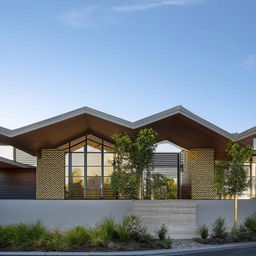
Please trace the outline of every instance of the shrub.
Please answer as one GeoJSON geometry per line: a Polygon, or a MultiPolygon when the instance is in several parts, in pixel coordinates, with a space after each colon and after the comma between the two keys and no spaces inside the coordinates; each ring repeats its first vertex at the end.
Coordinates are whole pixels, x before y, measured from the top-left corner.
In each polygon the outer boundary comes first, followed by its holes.
{"type": "Polygon", "coordinates": [[[167,238],[168,236],[168,230],[165,224],[162,224],[160,228],[159,229],[158,231],[157,229],[157,233],[159,240],[163,240],[167,238]]]}
{"type": "Polygon", "coordinates": [[[212,232],[212,236],[213,238],[222,239],[226,238],[227,236],[225,221],[225,218],[224,218],[218,217],[220,218],[217,218],[213,225],[212,232]]]}
{"type": "Polygon", "coordinates": [[[168,238],[158,241],[158,244],[164,249],[168,249],[172,248],[172,240],[169,236],[168,238]]]}
{"type": "Polygon", "coordinates": [[[84,227],[78,226],[74,228],[67,232],[65,238],[67,242],[68,246],[73,247],[78,247],[83,245],[90,240],[90,236],[88,232],[84,227]]]}
{"type": "Polygon", "coordinates": [[[209,230],[207,226],[205,225],[201,225],[199,228],[198,233],[199,233],[201,238],[203,239],[207,239],[209,235],[209,230]]]}
{"type": "Polygon", "coordinates": [[[5,248],[10,246],[10,241],[12,237],[13,231],[13,227],[11,226],[0,226],[0,248],[5,248]]]}
{"type": "Polygon", "coordinates": [[[107,241],[113,240],[117,238],[117,225],[113,219],[111,218],[106,218],[98,227],[99,236],[104,240],[107,241]]]}
{"type": "Polygon", "coordinates": [[[89,229],[88,231],[90,239],[90,244],[93,246],[102,246],[106,245],[106,244],[108,241],[104,239],[104,237],[101,232],[99,228],[92,228],[94,229],[89,229]]]}
{"type": "Polygon", "coordinates": [[[45,234],[43,238],[40,242],[41,248],[47,251],[60,251],[65,250],[67,246],[66,246],[64,237],[62,233],[57,230],[52,231],[45,234]]]}
{"type": "Polygon", "coordinates": [[[256,213],[253,214],[245,219],[244,224],[244,226],[252,232],[256,234],[256,213]]]}
{"type": "Polygon", "coordinates": [[[142,222],[141,222],[140,218],[134,215],[128,215],[124,217],[121,223],[117,225],[116,229],[117,237],[120,241],[124,241],[133,240],[143,242],[147,242],[151,240],[152,240],[152,236],[149,234],[147,232],[146,228],[142,226],[142,222]]]}
{"type": "Polygon", "coordinates": [[[23,250],[27,250],[33,248],[37,248],[38,242],[38,241],[42,239],[47,232],[46,228],[39,222],[40,221],[30,224],[24,224],[26,223],[19,224],[15,226],[12,226],[11,231],[12,229],[12,235],[10,239],[10,246],[14,249],[23,250]]]}

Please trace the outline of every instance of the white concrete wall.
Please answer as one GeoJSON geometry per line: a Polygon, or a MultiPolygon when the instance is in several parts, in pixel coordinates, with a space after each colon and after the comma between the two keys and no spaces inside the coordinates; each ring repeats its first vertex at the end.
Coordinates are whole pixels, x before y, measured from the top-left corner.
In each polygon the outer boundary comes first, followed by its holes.
{"type": "MultiPolygon", "coordinates": [[[[93,226],[106,217],[112,217],[118,221],[124,216],[128,214],[134,214],[140,216],[150,232],[152,233],[163,224],[167,225],[169,229],[169,234],[174,238],[191,238],[197,236],[196,232],[199,225],[204,224],[211,226],[215,219],[220,216],[225,217],[229,227],[231,227],[233,222],[233,200],[154,200],[150,201],[146,200],[61,200],[0,200],[0,225],[13,224],[23,222],[32,222],[40,219],[47,227],[52,229],[57,228],[64,230],[71,228],[77,225],[93,226]]],[[[239,200],[239,221],[242,222],[244,218],[256,212],[256,200],[239,200]]]]}
{"type": "MultiPolygon", "coordinates": [[[[227,226],[231,229],[233,225],[234,207],[234,201],[232,200],[195,200],[196,204],[196,209],[197,215],[196,217],[198,226],[204,224],[208,225],[210,227],[217,218],[221,216],[225,218],[227,226]]],[[[241,223],[245,220],[245,218],[252,214],[252,213],[256,212],[256,200],[238,200],[238,222],[241,223]]]]}
{"type": "Polygon", "coordinates": [[[119,221],[124,216],[132,213],[133,205],[132,200],[54,200],[0,200],[0,225],[11,224],[23,222],[33,222],[39,220],[49,228],[53,229],[58,228],[62,230],[66,230],[78,225],[88,226],[93,226],[106,217],[112,217],[119,221]]]}

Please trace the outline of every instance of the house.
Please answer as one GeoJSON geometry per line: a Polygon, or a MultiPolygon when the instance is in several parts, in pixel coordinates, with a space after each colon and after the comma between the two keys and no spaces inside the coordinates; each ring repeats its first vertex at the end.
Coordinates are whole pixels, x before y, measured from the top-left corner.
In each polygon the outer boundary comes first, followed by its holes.
{"type": "MultiPolygon", "coordinates": [[[[216,194],[214,188],[214,162],[225,158],[226,145],[230,139],[235,139],[240,143],[244,145],[252,144],[256,135],[256,127],[242,133],[234,135],[199,117],[181,106],[178,106],[134,122],[130,122],[108,114],[86,107],[17,129],[11,130],[0,127],[0,145],[8,145],[13,147],[13,161],[0,157],[0,199],[116,199],[110,188],[110,176],[113,170],[111,163],[113,156],[111,149],[113,144],[112,135],[116,133],[126,133],[130,135],[136,134],[142,128],[150,127],[158,132],[158,142],[168,141],[182,148],[181,153],[155,153],[153,163],[154,169],[174,179],[177,184],[177,199],[216,199],[216,194]]],[[[245,166],[248,170],[248,175],[254,180],[251,189],[245,194],[245,198],[255,197],[255,188],[256,158],[252,158],[245,166]]]]}

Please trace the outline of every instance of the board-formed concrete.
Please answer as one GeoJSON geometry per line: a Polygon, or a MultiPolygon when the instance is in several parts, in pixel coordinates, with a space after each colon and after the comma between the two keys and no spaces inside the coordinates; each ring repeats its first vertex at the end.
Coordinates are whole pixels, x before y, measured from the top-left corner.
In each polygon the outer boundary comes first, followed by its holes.
{"type": "Polygon", "coordinates": [[[142,201],[134,201],[134,209],[133,213],[138,216],[140,216],[143,222],[147,227],[150,232],[153,233],[164,223],[168,228],[170,236],[176,238],[190,238],[196,236],[196,203],[192,200],[144,200],[142,201]]]}

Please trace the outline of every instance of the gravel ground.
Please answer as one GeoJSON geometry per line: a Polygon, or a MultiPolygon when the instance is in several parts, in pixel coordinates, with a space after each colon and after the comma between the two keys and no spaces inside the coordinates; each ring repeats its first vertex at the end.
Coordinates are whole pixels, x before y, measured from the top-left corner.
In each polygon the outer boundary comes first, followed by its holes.
{"type": "Polygon", "coordinates": [[[172,245],[172,249],[178,249],[193,248],[197,248],[210,246],[211,245],[203,244],[199,243],[189,239],[174,239],[172,245]]]}

